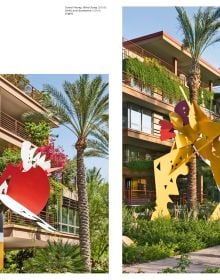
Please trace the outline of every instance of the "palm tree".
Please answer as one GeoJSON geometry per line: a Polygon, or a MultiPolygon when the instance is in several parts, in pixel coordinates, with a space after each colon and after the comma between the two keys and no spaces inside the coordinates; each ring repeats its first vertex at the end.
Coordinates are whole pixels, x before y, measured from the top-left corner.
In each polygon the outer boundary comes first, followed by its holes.
{"type": "Polygon", "coordinates": [[[63,85],[64,92],[60,92],[51,86],[46,84],[44,90],[52,97],[50,107],[50,109],[60,120],[76,137],[75,147],[77,152],[76,161],[77,159],[77,182],[78,194],[79,216],[79,223],[80,229],[79,233],[81,254],[85,262],[86,271],[91,272],[91,259],[89,221],[89,215],[88,198],[86,188],[85,176],[84,155],[85,150],[87,147],[87,142],[90,138],[94,139],[95,133],[102,134],[106,131],[108,120],[108,96],[106,91],[108,84],[103,81],[101,76],[96,76],[94,79],[90,80],[88,75],[83,75],[73,83],[65,81],[63,85]]]}
{"type": "MultiPolygon", "coordinates": [[[[201,56],[206,49],[211,45],[219,41],[220,41],[220,37],[216,36],[220,26],[220,8],[207,7],[203,9],[199,8],[196,14],[194,14],[192,22],[183,7],[175,7],[178,14],[177,19],[179,23],[184,36],[183,41],[183,47],[187,49],[190,52],[192,60],[191,67],[187,80],[190,94],[190,101],[197,102],[198,98],[198,93],[200,86],[201,82],[200,67],[199,61],[201,56]]],[[[196,156],[195,154],[189,165],[189,174],[188,197],[188,206],[192,209],[196,209],[197,199],[197,181],[196,156]]]]}

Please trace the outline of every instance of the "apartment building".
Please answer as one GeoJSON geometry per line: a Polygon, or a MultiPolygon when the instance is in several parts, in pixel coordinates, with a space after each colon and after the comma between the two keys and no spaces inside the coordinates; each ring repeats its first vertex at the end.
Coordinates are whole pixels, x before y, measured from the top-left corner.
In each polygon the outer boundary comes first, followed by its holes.
{"type": "MultiPolygon", "coordinates": [[[[78,243],[79,238],[78,235],[79,231],[77,193],[75,192],[71,192],[66,188],[63,192],[62,198],[56,206],[56,213],[51,214],[47,211],[47,207],[40,213],[40,217],[57,229],[56,233],[49,233],[38,227],[29,220],[22,218],[9,210],[4,214],[4,240],[5,248],[12,249],[34,247],[43,247],[47,246],[47,241],[50,240],[52,241],[61,239],[73,244],[78,243]]],[[[47,110],[39,104],[34,98],[33,91],[23,92],[1,76],[0,77],[0,154],[6,147],[21,147],[22,142],[26,140],[31,141],[25,129],[24,123],[22,121],[22,115],[27,112],[36,112],[43,113],[47,110]]],[[[57,127],[58,123],[54,119],[51,123],[51,127],[57,127]]]]}
{"type": "MultiPolygon", "coordinates": [[[[191,62],[191,57],[189,52],[182,48],[182,44],[163,31],[130,40],[123,40],[123,81],[122,85],[123,99],[123,200],[126,205],[141,205],[147,202],[155,201],[155,188],[153,166],[153,160],[170,151],[172,144],[172,140],[160,141],[160,127],[159,120],[164,119],[169,120],[168,113],[174,110],[174,107],[177,102],[184,99],[178,88],[181,84],[187,92],[186,78],[191,62]]],[[[201,58],[200,62],[201,70],[201,76],[200,103],[206,113],[213,118],[217,118],[219,113],[219,105],[220,99],[217,93],[213,94],[214,88],[220,85],[220,71],[201,58]]],[[[180,196],[173,199],[179,203],[184,203],[186,199],[186,178],[180,176],[179,181],[180,189],[180,196]]],[[[201,202],[203,198],[203,185],[202,176],[198,176],[198,194],[201,202]]]]}

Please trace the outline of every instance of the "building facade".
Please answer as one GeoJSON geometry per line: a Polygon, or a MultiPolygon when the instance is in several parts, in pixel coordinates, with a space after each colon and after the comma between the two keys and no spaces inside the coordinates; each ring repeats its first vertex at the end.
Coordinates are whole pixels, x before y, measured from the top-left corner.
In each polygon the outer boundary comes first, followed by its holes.
{"type": "MultiPolygon", "coordinates": [[[[11,211],[7,210],[4,216],[4,240],[5,248],[13,249],[35,247],[46,247],[48,240],[57,241],[61,239],[72,244],[78,243],[79,239],[78,235],[79,231],[77,192],[71,192],[67,189],[64,189],[61,200],[56,204],[56,213],[49,213],[46,206],[40,214],[40,217],[58,230],[54,233],[49,233],[39,228],[29,220],[22,218],[11,211]]],[[[33,91],[24,92],[2,77],[0,75],[0,154],[3,152],[5,148],[20,147],[25,140],[32,141],[25,129],[25,125],[22,121],[22,116],[24,113],[31,112],[45,113],[46,109],[33,98],[33,91]]],[[[59,123],[55,120],[51,120],[51,127],[57,127],[59,123]]]]}
{"type": "MultiPolygon", "coordinates": [[[[179,85],[181,85],[187,93],[187,74],[190,68],[191,60],[190,54],[187,50],[183,50],[181,43],[177,41],[165,32],[162,31],[130,40],[123,40],[123,80],[122,84],[123,100],[123,202],[128,205],[140,205],[155,201],[155,188],[153,166],[153,160],[170,151],[172,144],[172,140],[160,141],[160,120],[164,119],[169,120],[169,112],[173,111],[177,102],[184,99],[179,90],[179,85]]],[[[213,94],[214,87],[220,85],[220,71],[202,59],[200,60],[201,76],[200,103],[206,113],[213,118],[217,118],[219,111],[219,99],[217,94],[213,94]]],[[[180,190],[180,196],[173,199],[179,203],[184,203],[186,199],[186,178],[182,177],[178,179],[182,186],[180,190]]],[[[201,202],[203,198],[203,188],[202,177],[198,175],[198,195],[201,202]]]]}

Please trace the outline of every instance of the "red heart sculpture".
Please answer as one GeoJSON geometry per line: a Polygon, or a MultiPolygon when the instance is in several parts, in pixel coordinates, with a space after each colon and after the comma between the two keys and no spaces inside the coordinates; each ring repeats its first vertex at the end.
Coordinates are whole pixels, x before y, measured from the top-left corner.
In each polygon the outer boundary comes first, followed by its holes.
{"type": "Polygon", "coordinates": [[[40,213],[45,206],[48,200],[50,192],[49,180],[48,179],[47,172],[42,169],[42,168],[38,166],[34,168],[33,167],[26,172],[22,172],[21,166],[14,166],[10,163],[5,170],[0,178],[0,184],[3,179],[6,180],[10,175],[10,180],[8,184],[7,195],[14,199],[14,200],[18,202],[31,211],[36,215],[40,213]]]}

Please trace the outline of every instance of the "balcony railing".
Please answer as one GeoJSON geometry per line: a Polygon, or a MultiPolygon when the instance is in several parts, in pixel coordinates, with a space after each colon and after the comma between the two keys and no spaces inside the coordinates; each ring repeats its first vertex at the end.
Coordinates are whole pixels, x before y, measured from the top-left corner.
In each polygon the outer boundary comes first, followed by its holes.
{"type": "Polygon", "coordinates": [[[15,119],[9,115],[1,111],[0,112],[0,126],[5,129],[18,136],[24,139],[27,139],[31,140],[25,128],[24,124],[15,119]]]}
{"type": "MultiPolygon", "coordinates": [[[[123,83],[128,86],[142,94],[148,96],[150,96],[157,100],[172,106],[175,106],[178,102],[179,101],[170,100],[167,96],[166,92],[162,89],[156,90],[154,88],[150,83],[146,85],[141,81],[135,77],[130,74],[128,74],[125,72],[123,72],[123,83]]],[[[206,113],[206,115],[212,119],[217,120],[220,118],[218,114],[212,110],[208,109],[202,105],[200,105],[205,113],[206,113]]]]}
{"type": "Polygon", "coordinates": [[[30,84],[29,84],[25,86],[24,93],[36,101],[39,101],[39,99],[41,92],[33,86],[30,84]]]}
{"type": "MultiPolygon", "coordinates": [[[[7,224],[11,224],[22,225],[30,227],[35,227],[37,226],[36,222],[25,218],[20,216],[21,215],[16,214],[10,210],[7,210],[4,215],[4,223],[7,224]]],[[[55,228],[57,228],[57,222],[56,215],[49,213],[45,211],[42,211],[39,215],[39,217],[55,228]]]]}
{"type": "MultiPolygon", "coordinates": [[[[39,217],[42,219],[57,230],[57,231],[71,234],[76,235],[80,234],[79,233],[79,226],[71,224],[64,224],[57,220],[57,215],[45,211],[41,211],[43,212],[40,212],[39,217]]],[[[38,226],[35,221],[30,220],[23,217],[15,213],[10,210],[7,210],[4,215],[4,225],[9,224],[20,225],[33,228],[39,227],[38,226]]]]}
{"type": "Polygon", "coordinates": [[[155,192],[150,190],[142,189],[144,190],[125,190],[124,193],[124,200],[125,204],[130,205],[143,205],[149,202],[155,201],[156,195],[155,197],[155,192]]]}
{"type": "MultiPolygon", "coordinates": [[[[155,191],[151,190],[145,190],[147,189],[143,190],[125,190],[124,193],[123,199],[125,204],[128,205],[146,205],[146,203],[153,202],[155,202],[156,198],[156,194],[155,191]]],[[[179,196],[172,196],[172,200],[174,204],[183,205],[185,205],[187,202],[187,194],[185,193],[180,193],[179,196]]],[[[207,194],[204,193],[203,195],[203,199],[207,198],[207,194]]]]}
{"type": "Polygon", "coordinates": [[[154,86],[151,84],[150,83],[146,85],[141,81],[135,77],[130,75],[125,72],[123,72],[123,83],[139,92],[144,95],[150,96],[158,100],[168,104],[170,105],[174,105],[177,103],[168,99],[166,93],[164,90],[160,89],[156,90],[154,86]]]}

